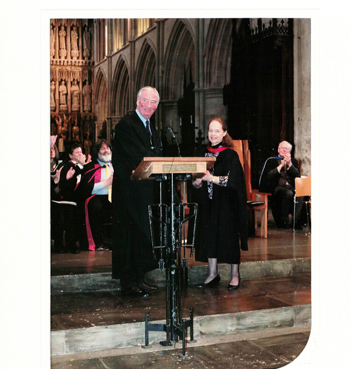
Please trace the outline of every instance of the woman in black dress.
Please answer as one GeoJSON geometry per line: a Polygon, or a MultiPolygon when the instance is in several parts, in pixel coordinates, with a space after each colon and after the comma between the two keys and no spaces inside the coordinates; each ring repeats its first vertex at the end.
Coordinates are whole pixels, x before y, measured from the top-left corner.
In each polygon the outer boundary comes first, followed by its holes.
{"type": "Polygon", "coordinates": [[[199,288],[216,286],[220,280],[217,268],[217,262],[231,264],[231,279],[227,289],[232,290],[238,289],[240,282],[239,270],[240,258],[240,249],[248,251],[248,234],[246,190],[244,174],[238,155],[233,149],[233,142],[227,131],[227,124],[220,118],[216,117],[209,122],[208,135],[209,142],[205,153],[206,157],[216,157],[216,161],[212,170],[205,173],[203,177],[196,179],[193,183],[194,187],[202,189],[202,202],[201,213],[202,223],[200,248],[196,248],[196,260],[204,262],[208,261],[209,273],[203,284],[198,285],[199,288]]]}

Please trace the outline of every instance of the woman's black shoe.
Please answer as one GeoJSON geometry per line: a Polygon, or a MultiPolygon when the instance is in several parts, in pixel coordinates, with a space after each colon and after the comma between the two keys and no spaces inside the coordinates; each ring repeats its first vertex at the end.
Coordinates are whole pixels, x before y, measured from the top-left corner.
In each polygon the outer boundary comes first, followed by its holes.
{"type": "Polygon", "coordinates": [[[239,280],[238,285],[234,285],[228,284],[228,290],[230,291],[237,290],[240,286],[240,280],[241,280],[239,276],[239,280]]]}
{"type": "Polygon", "coordinates": [[[217,275],[214,279],[213,278],[210,282],[197,285],[197,288],[201,289],[206,288],[210,288],[215,286],[220,282],[220,278],[221,279],[219,274],[217,274],[217,275]]]}

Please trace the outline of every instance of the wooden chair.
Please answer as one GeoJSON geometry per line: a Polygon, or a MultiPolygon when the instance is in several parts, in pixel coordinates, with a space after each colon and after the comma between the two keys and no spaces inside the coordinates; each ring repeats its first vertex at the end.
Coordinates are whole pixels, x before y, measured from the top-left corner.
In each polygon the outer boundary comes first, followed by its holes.
{"type": "Polygon", "coordinates": [[[311,176],[300,176],[302,177],[295,178],[295,192],[294,199],[293,220],[293,232],[295,232],[295,219],[296,203],[301,202],[305,203],[309,233],[311,232],[310,222],[309,220],[310,216],[309,211],[309,207],[311,204],[311,176]],[[304,201],[304,196],[308,197],[308,199],[304,201]],[[298,197],[300,199],[297,201],[298,197]]]}
{"type": "Polygon", "coordinates": [[[267,238],[268,230],[267,223],[268,225],[268,199],[269,193],[262,193],[257,190],[253,190],[251,184],[251,157],[248,140],[234,140],[234,150],[238,153],[244,172],[246,185],[247,197],[247,202],[248,208],[254,210],[254,224],[255,234],[259,234],[263,238],[267,238]],[[260,225],[260,232],[258,226],[258,213],[261,213],[260,225]]]}

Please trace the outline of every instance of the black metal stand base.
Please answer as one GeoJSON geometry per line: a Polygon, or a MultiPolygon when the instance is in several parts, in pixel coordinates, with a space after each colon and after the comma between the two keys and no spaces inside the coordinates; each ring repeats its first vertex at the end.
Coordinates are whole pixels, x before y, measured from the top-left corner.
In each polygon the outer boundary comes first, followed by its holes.
{"type": "Polygon", "coordinates": [[[190,342],[194,342],[193,325],[193,308],[190,309],[190,317],[186,320],[182,320],[181,295],[184,274],[186,275],[187,264],[186,255],[186,248],[191,248],[191,257],[194,251],[195,233],[198,205],[193,203],[175,203],[174,175],[172,173],[170,178],[171,190],[171,205],[169,206],[162,203],[154,205],[149,205],[148,209],[153,252],[159,264],[159,268],[166,271],[166,324],[153,324],[149,323],[149,314],[145,313],[145,344],[143,348],[149,348],[149,331],[162,331],[166,333],[166,340],[159,343],[163,346],[170,346],[182,339],[182,358],[186,358],[186,343],[187,329],[190,329],[190,342]],[[185,256],[181,259],[181,249],[185,256]]]}
{"type": "Polygon", "coordinates": [[[170,338],[170,335],[174,340],[174,342],[182,341],[182,353],[179,357],[184,359],[188,357],[186,354],[186,346],[187,328],[190,328],[190,339],[189,343],[193,343],[196,342],[193,337],[194,337],[193,328],[193,310],[191,307],[190,312],[190,318],[187,320],[182,320],[181,324],[171,327],[164,324],[155,324],[149,323],[149,313],[145,313],[145,345],[140,346],[145,349],[153,347],[149,343],[149,331],[164,331],[167,336],[167,341],[161,341],[159,345],[166,346],[170,346],[173,344],[170,338]]]}

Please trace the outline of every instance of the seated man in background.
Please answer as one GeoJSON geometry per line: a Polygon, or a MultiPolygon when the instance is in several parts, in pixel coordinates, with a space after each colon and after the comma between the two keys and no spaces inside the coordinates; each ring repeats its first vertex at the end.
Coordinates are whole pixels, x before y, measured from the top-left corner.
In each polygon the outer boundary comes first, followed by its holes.
{"type": "Polygon", "coordinates": [[[113,167],[111,162],[112,156],[111,145],[107,140],[102,140],[94,145],[92,153],[92,161],[84,167],[84,172],[78,190],[80,199],[84,202],[85,218],[86,232],[90,251],[103,251],[105,248],[105,236],[103,230],[103,223],[110,223],[111,213],[111,187],[113,179],[113,167]]]}
{"type": "MultiPolygon", "coordinates": [[[[278,147],[278,156],[269,158],[265,161],[259,182],[259,190],[262,192],[270,192],[272,195],[272,210],[275,223],[278,228],[289,228],[289,214],[293,214],[293,202],[295,186],[295,178],[300,176],[297,160],[291,157],[292,145],[286,141],[281,141],[278,147]]],[[[299,210],[295,218],[298,219],[298,213],[300,214],[299,210]]]]}
{"type": "Polygon", "coordinates": [[[61,171],[59,184],[61,191],[61,205],[64,206],[64,227],[66,231],[65,236],[66,243],[65,248],[73,253],[80,253],[80,241],[78,245],[76,241],[81,240],[82,232],[82,227],[81,216],[77,204],[77,198],[75,190],[79,184],[86,163],[87,163],[86,157],[82,152],[82,147],[78,144],[72,144],[69,151],[69,162],[65,163],[61,171]]]}

